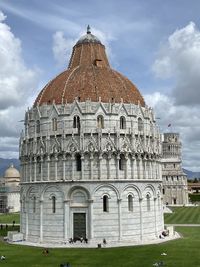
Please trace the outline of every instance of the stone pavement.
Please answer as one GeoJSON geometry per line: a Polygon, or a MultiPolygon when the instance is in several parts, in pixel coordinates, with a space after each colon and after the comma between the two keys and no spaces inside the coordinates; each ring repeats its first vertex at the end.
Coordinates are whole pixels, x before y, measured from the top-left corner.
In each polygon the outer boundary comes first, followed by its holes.
{"type": "Polygon", "coordinates": [[[165,224],[165,226],[177,226],[190,227],[200,227],[200,224],[165,224]]]}
{"type": "MultiPolygon", "coordinates": [[[[65,242],[55,243],[57,242],[51,243],[34,243],[26,241],[21,241],[19,242],[9,242],[9,243],[21,245],[35,246],[38,247],[58,248],[98,248],[98,243],[94,242],[82,243],[79,241],[75,242],[77,243],[70,244],[69,242],[63,243],[65,242]]],[[[162,243],[176,239],[181,238],[180,234],[176,232],[175,233],[173,236],[169,236],[161,239],[160,238],[153,240],[136,241],[132,242],[131,241],[109,242],[105,245],[104,246],[102,241],[101,245],[101,248],[122,247],[125,246],[137,246],[142,245],[157,244],[162,243]]]]}

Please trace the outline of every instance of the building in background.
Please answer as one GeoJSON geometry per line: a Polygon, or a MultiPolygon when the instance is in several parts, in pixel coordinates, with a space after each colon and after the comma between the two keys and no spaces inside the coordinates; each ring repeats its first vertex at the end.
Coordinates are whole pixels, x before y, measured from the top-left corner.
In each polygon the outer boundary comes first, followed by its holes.
{"type": "Polygon", "coordinates": [[[20,181],[20,174],[18,170],[11,163],[11,165],[5,172],[4,176],[0,180],[0,213],[20,212],[20,189],[19,185],[20,181]]]}
{"type": "Polygon", "coordinates": [[[70,238],[75,239],[86,238],[90,242],[101,243],[104,238],[109,242],[135,242],[158,239],[163,229],[162,185],[161,164],[161,140],[152,109],[148,107],[138,89],[124,76],[111,68],[105,52],[105,48],[97,37],[91,34],[89,27],[86,33],[74,46],[68,69],[63,72],[45,86],[38,96],[32,108],[25,113],[25,131],[20,140],[21,182],[21,231],[28,242],[67,242],[70,238]]]}
{"type": "Polygon", "coordinates": [[[163,136],[164,139],[162,143],[162,149],[163,153],[162,158],[162,167],[163,189],[163,200],[164,204],[175,205],[188,205],[188,195],[187,178],[186,174],[182,171],[181,146],[182,146],[180,140],[179,134],[170,132],[171,133],[164,133],[163,136]]]}

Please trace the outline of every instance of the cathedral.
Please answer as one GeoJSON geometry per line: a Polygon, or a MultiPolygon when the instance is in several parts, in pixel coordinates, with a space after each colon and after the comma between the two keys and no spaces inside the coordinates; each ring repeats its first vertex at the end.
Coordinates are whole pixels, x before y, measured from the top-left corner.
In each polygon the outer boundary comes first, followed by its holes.
{"type": "Polygon", "coordinates": [[[25,128],[20,140],[21,182],[21,232],[27,241],[39,243],[52,242],[66,242],[70,239],[86,239],[90,242],[100,242],[104,239],[109,242],[136,242],[146,240],[157,240],[164,227],[162,197],[161,138],[152,109],[146,105],[142,95],[133,83],[123,75],[111,68],[105,51],[105,47],[97,37],[93,35],[88,27],[85,35],[80,38],[73,48],[68,68],[53,79],[42,89],[32,106],[25,114],[25,128]]]}

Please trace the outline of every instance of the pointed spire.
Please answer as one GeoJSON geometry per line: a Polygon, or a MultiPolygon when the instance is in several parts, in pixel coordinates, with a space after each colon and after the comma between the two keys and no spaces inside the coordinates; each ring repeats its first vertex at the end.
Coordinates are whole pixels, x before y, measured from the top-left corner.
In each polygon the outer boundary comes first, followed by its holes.
{"type": "Polygon", "coordinates": [[[91,29],[89,25],[87,27],[87,34],[91,34],[91,29]]]}

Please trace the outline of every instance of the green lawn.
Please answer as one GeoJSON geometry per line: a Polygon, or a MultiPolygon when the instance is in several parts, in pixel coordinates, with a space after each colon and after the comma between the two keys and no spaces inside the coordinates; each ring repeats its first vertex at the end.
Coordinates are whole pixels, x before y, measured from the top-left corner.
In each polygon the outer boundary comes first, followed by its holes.
{"type": "MultiPolygon", "coordinates": [[[[42,255],[42,248],[24,246],[20,245],[10,245],[0,240],[0,255],[6,255],[6,261],[0,261],[0,266],[15,267],[60,267],[60,264],[66,262],[70,262],[71,267],[144,267],[153,266],[154,262],[164,261],[166,267],[200,267],[200,255],[199,251],[200,245],[200,227],[176,227],[176,230],[182,234],[183,238],[156,245],[152,245],[129,247],[98,249],[99,248],[89,249],[75,249],[71,248],[55,249],[49,249],[49,256],[42,255]],[[167,256],[160,256],[163,252],[167,253],[167,256]]],[[[166,223],[199,223],[200,207],[183,207],[179,208],[173,208],[175,214],[167,214],[166,219],[166,223]]],[[[13,217],[9,215],[1,215],[0,218],[4,217],[4,222],[12,223],[13,217]],[[5,218],[10,218],[10,221],[5,221],[5,218]]],[[[5,235],[5,229],[0,231],[0,235],[5,235]]],[[[12,226],[8,229],[12,231],[12,226]]],[[[17,221],[16,216],[15,219],[17,221]]]]}
{"type": "Polygon", "coordinates": [[[8,214],[0,214],[0,224],[3,223],[13,223],[11,222],[15,221],[15,223],[19,224],[20,222],[20,217],[19,213],[12,213],[8,214]]]}
{"type": "Polygon", "coordinates": [[[188,224],[200,224],[200,206],[197,206],[193,207],[172,207],[173,213],[164,215],[166,225],[167,224],[188,224]]]}
{"type": "Polygon", "coordinates": [[[200,267],[200,255],[199,251],[200,243],[200,227],[178,227],[177,230],[180,231],[184,238],[157,245],[151,245],[143,246],[101,249],[93,248],[95,249],[49,249],[49,256],[42,255],[42,248],[31,247],[16,245],[11,245],[0,242],[0,254],[6,256],[6,261],[1,261],[0,266],[15,267],[59,267],[61,263],[69,261],[72,267],[144,267],[153,266],[153,263],[163,260],[167,267],[200,267]],[[160,256],[163,252],[167,253],[167,256],[160,256]]]}

